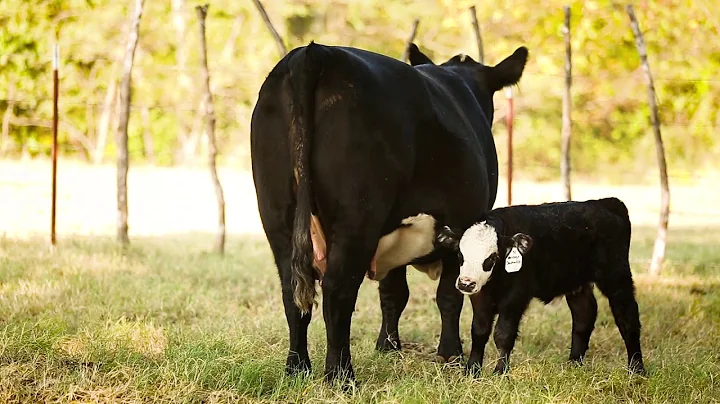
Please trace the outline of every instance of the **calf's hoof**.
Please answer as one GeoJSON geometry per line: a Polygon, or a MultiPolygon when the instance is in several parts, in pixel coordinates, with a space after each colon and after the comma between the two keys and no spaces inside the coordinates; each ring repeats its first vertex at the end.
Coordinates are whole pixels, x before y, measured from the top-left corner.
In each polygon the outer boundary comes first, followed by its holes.
{"type": "Polygon", "coordinates": [[[311,372],[311,363],[309,357],[306,356],[301,358],[298,354],[290,352],[287,357],[285,371],[288,376],[308,376],[311,372]]]}

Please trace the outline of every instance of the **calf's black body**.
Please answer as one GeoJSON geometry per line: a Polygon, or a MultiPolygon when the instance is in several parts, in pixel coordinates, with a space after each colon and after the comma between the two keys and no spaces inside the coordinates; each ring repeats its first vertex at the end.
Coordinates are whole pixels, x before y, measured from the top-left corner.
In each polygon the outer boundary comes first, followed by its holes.
{"type": "MultiPolygon", "coordinates": [[[[537,205],[520,205],[492,210],[484,220],[492,225],[497,233],[499,258],[486,284],[470,298],[473,306],[472,349],[467,368],[476,373],[482,366],[484,351],[492,329],[494,316],[498,315],[494,333],[494,340],[499,352],[499,359],[494,372],[505,372],[508,368],[510,354],[516,341],[520,321],[530,301],[535,297],[547,304],[555,298],[564,295],[572,315],[572,340],[569,360],[581,362],[587,350],[597,315],[597,303],[593,293],[593,284],[607,297],[617,326],[626,346],[629,369],[639,373],[645,373],[640,344],[640,319],[629,262],[631,225],[626,205],[616,197],[597,200],[562,202],[537,205]],[[518,272],[505,272],[505,258],[514,246],[522,252],[522,266],[518,272]],[[517,242],[528,237],[532,240],[530,245],[517,242]]],[[[447,227],[439,236],[444,244],[456,248],[457,234],[447,227]]]]}

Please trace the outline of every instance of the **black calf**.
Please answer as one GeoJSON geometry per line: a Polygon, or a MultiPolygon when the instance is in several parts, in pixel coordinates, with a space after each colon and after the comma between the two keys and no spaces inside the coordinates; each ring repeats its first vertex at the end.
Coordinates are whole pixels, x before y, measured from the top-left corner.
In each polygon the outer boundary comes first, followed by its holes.
{"type": "Polygon", "coordinates": [[[494,315],[499,314],[493,337],[500,357],[494,371],[499,373],[508,371],[509,360],[518,332],[519,323],[528,305],[534,297],[547,303],[564,294],[572,314],[572,339],[569,361],[581,362],[587,350],[597,315],[597,303],[593,293],[593,283],[607,297],[617,326],[626,346],[630,371],[645,373],[640,344],[640,320],[628,258],[631,232],[630,220],[625,205],[616,197],[582,202],[568,202],[514,206],[490,211],[486,220],[473,225],[460,236],[447,226],[438,235],[438,243],[458,251],[462,266],[456,286],[462,293],[471,295],[474,314],[472,328],[472,349],[467,368],[474,373],[481,369],[485,347],[491,331],[494,315]]]}

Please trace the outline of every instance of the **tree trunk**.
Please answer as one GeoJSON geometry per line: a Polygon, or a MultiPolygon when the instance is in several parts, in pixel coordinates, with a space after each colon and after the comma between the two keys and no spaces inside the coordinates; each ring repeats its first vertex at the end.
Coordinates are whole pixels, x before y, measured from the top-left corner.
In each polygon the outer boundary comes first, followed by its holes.
{"type": "Polygon", "coordinates": [[[120,86],[120,113],[116,139],[117,147],[117,240],[124,245],[129,244],[128,229],[127,175],[129,167],[128,144],[128,127],[131,98],[131,78],[135,52],[139,37],[139,26],[142,15],[144,0],[135,0],[135,8],[130,25],[123,63],[123,74],[120,86]]]}
{"type": "Polygon", "coordinates": [[[564,25],[565,53],[565,91],[563,99],[562,113],[561,154],[561,182],[563,185],[564,198],[569,201],[572,198],[571,193],[571,184],[570,175],[571,165],[570,154],[572,125],[571,114],[571,95],[572,73],[570,19],[571,15],[570,8],[567,4],[564,8],[565,21],[564,25]]]}
{"type": "MultiPolygon", "coordinates": [[[[175,32],[175,43],[176,47],[175,58],[178,82],[178,93],[183,95],[180,99],[181,104],[185,100],[191,88],[191,80],[187,70],[187,53],[186,40],[187,24],[185,10],[186,0],[172,0],[172,19],[175,32]]],[[[188,126],[185,120],[185,111],[176,111],[177,137],[184,145],[193,136],[193,132],[189,132],[188,126]]],[[[195,155],[195,150],[183,147],[182,161],[191,161],[195,155]]]]}
{"type": "Polygon", "coordinates": [[[207,60],[207,47],[205,33],[205,22],[209,5],[196,6],[196,10],[199,21],[200,31],[200,43],[201,47],[200,51],[201,65],[203,77],[203,87],[205,95],[206,128],[208,140],[209,164],[210,171],[215,190],[217,200],[218,216],[218,226],[215,250],[220,254],[224,254],[226,232],[224,192],[218,177],[216,162],[216,158],[218,153],[215,135],[215,126],[216,120],[212,94],[210,84],[210,78],[207,60]]]}
{"type": "Polygon", "coordinates": [[[632,5],[628,5],[626,8],[630,21],[631,27],[635,38],[636,44],[645,75],[646,83],[648,87],[648,94],[650,110],[650,118],[655,139],[657,160],[660,174],[661,196],[660,214],[658,230],[649,271],[651,275],[658,275],[661,270],[665,255],[669,219],[670,201],[670,195],[664,147],[662,138],[655,91],[654,84],[647,57],[647,52],[642,33],[634,13],[632,5]]]}
{"type": "Polygon", "coordinates": [[[148,107],[144,107],[141,112],[142,116],[143,126],[143,149],[144,155],[147,160],[151,164],[155,166],[156,162],[154,144],[151,127],[151,122],[150,111],[148,107]]]}
{"type": "Polygon", "coordinates": [[[102,163],[106,147],[108,135],[111,127],[113,127],[111,120],[115,114],[116,101],[117,95],[117,81],[114,76],[109,84],[103,104],[103,107],[99,122],[97,129],[97,139],[93,154],[93,161],[96,165],[102,163]]]}
{"type": "Polygon", "coordinates": [[[474,32],[478,48],[478,60],[480,63],[484,63],[484,51],[482,39],[478,21],[477,19],[476,10],[475,6],[471,6],[469,9],[470,14],[474,32]]]}
{"type": "Polygon", "coordinates": [[[14,115],[14,105],[13,101],[14,95],[14,89],[12,83],[11,83],[8,89],[7,94],[7,100],[8,104],[6,109],[3,115],[2,124],[2,128],[0,136],[0,156],[5,156],[9,151],[12,140],[9,133],[10,127],[10,123],[14,115]]]}
{"type": "Polygon", "coordinates": [[[221,54],[221,60],[224,62],[229,62],[234,55],[236,46],[236,42],[241,32],[243,23],[245,19],[244,16],[240,15],[235,18],[234,22],[226,41],[223,50],[221,54]]]}
{"type": "Polygon", "coordinates": [[[415,18],[417,19],[414,19],[412,27],[411,32],[407,40],[402,58],[402,62],[407,62],[409,58],[409,52],[410,46],[414,40],[414,39],[416,35],[419,23],[419,19],[415,18]]]}
{"type": "Polygon", "coordinates": [[[279,34],[273,25],[268,15],[260,1],[261,0],[252,0],[259,12],[266,26],[271,33],[274,39],[279,52],[282,58],[287,54],[287,50],[279,34]]]}

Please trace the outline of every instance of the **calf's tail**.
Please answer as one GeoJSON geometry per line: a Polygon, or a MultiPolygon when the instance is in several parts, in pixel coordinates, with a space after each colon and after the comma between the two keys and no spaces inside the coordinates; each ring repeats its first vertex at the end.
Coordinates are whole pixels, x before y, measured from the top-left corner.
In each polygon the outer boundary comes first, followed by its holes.
{"type": "Polygon", "coordinates": [[[600,199],[599,201],[603,207],[612,213],[616,215],[622,220],[623,226],[623,234],[627,236],[627,240],[626,240],[628,247],[630,242],[631,234],[631,224],[628,210],[626,206],[620,199],[612,197],[613,198],[608,198],[600,199]]]}
{"type": "Polygon", "coordinates": [[[320,74],[318,55],[321,46],[312,42],[301,52],[297,52],[294,58],[290,59],[291,109],[290,139],[293,173],[297,184],[296,207],[293,226],[292,238],[291,272],[293,287],[293,300],[302,313],[308,313],[315,303],[316,292],[313,266],[313,248],[310,231],[312,208],[314,201],[310,171],[310,154],[314,127],[315,99],[315,90],[320,74]]]}

